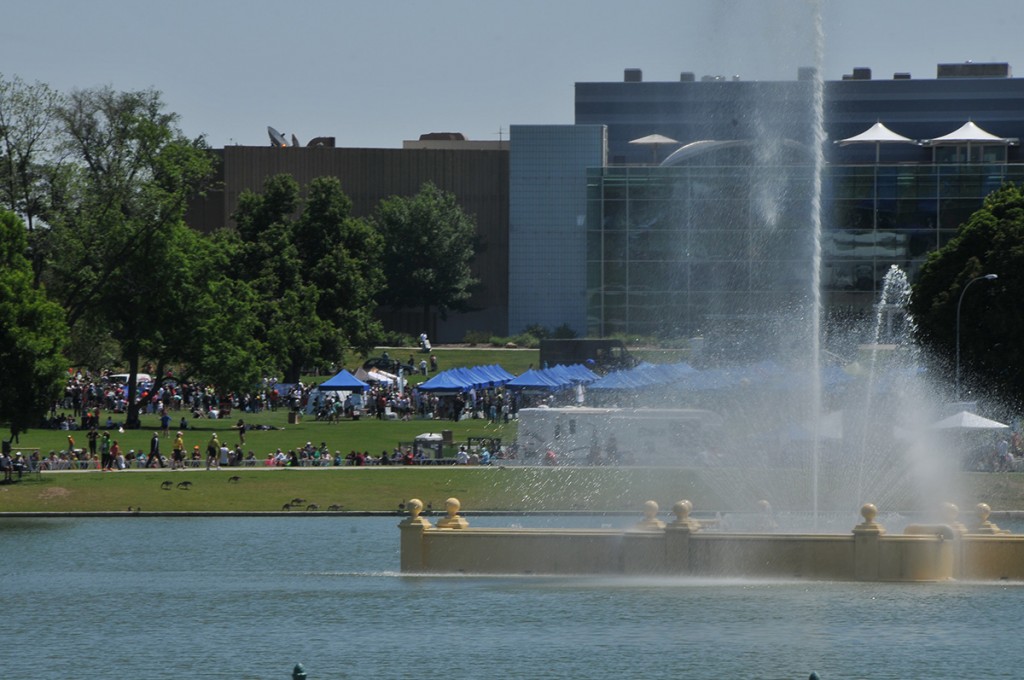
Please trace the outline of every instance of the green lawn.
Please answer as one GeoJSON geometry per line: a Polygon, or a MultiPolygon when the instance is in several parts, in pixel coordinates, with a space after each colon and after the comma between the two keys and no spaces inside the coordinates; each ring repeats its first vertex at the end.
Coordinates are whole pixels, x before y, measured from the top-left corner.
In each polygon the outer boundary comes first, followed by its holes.
{"type": "MultiPolygon", "coordinates": [[[[227,468],[217,471],[193,470],[172,472],[168,470],[45,473],[0,487],[0,512],[126,512],[129,507],[149,512],[171,511],[278,512],[295,499],[303,499],[288,512],[302,512],[313,503],[323,510],[335,505],[346,511],[396,511],[400,504],[415,496],[439,511],[448,497],[459,497],[465,510],[639,512],[645,500],[655,499],[666,512],[676,500],[691,499],[697,511],[756,511],[757,495],[740,491],[724,496],[705,470],[662,468],[552,468],[533,465],[488,466],[416,466],[314,468],[227,468]],[[191,482],[191,489],[178,488],[182,481],[191,482]]],[[[960,502],[965,517],[976,502],[985,501],[996,510],[1024,509],[1024,475],[1017,473],[963,473],[966,500],[960,502]]],[[[791,478],[795,472],[788,469],[777,473],[791,478]]],[[[719,476],[726,471],[715,469],[711,474],[719,476]]]]}
{"type": "MultiPolygon", "coordinates": [[[[316,503],[323,511],[334,504],[348,510],[392,511],[411,497],[417,497],[439,509],[448,496],[458,496],[467,510],[533,510],[638,511],[644,500],[655,499],[666,509],[678,499],[689,498],[698,510],[752,510],[757,499],[744,491],[723,498],[700,470],[630,468],[552,468],[518,465],[483,467],[452,466],[291,469],[233,468],[208,472],[204,470],[55,473],[0,487],[0,512],[126,511],[128,507],[152,511],[279,511],[294,498],[305,499],[294,512],[316,503]],[[193,482],[189,491],[176,487],[181,480],[193,482]],[[166,481],[173,482],[167,491],[160,487],[166,481]]],[[[272,451],[326,442],[331,451],[365,450],[376,456],[423,433],[451,430],[455,443],[474,437],[498,438],[507,443],[515,439],[516,423],[492,425],[485,420],[455,422],[416,419],[408,422],[363,419],[332,424],[305,418],[298,424],[289,424],[287,410],[242,415],[248,425],[274,428],[248,431],[244,448],[262,458],[272,451]]],[[[965,513],[977,502],[986,501],[996,510],[1024,509],[1024,473],[964,473],[965,513]]],[[[516,375],[537,362],[537,351],[438,348],[440,369],[498,363],[516,375]]],[[[194,420],[186,434],[186,446],[204,445],[214,431],[233,446],[238,440],[236,412],[228,420],[194,420]]],[[[36,429],[22,435],[13,450],[40,449],[43,454],[66,447],[67,432],[36,429]]],[[[143,415],[143,429],[114,434],[124,448],[148,451],[148,442],[159,422],[156,415],[143,415]]],[[[391,356],[405,360],[413,349],[389,349],[391,356]]],[[[71,432],[80,448],[86,445],[84,431],[71,432]]],[[[169,453],[172,438],[162,439],[162,451],[169,453]]],[[[810,483],[795,481],[799,488],[810,488],[810,483]]]]}

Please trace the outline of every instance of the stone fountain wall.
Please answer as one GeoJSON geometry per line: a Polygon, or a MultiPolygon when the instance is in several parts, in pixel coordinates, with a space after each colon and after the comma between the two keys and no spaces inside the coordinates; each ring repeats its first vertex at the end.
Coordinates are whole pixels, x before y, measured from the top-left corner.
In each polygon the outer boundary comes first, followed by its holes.
{"type": "Polygon", "coordinates": [[[689,518],[690,502],[681,500],[673,510],[677,519],[667,524],[657,519],[657,505],[648,501],[644,519],[629,530],[589,529],[472,529],[459,513],[458,500],[448,500],[448,515],[435,526],[419,514],[423,504],[410,500],[411,517],[401,524],[401,569],[408,574],[455,573],[482,574],[589,575],[640,575],[765,578],[803,578],[817,580],[914,582],[919,581],[1024,579],[1024,536],[1007,536],[983,519],[973,534],[960,524],[913,525],[903,534],[889,535],[875,520],[877,510],[870,504],[861,509],[864,521],[847,534],[722,533],[702,530],[698,521],[689,518]]]}

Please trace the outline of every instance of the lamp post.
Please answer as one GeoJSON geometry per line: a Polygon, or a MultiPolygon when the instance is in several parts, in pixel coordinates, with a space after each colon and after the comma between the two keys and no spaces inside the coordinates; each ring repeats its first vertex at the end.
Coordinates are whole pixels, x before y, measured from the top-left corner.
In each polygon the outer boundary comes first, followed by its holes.
{"type": "Polygon", "coordinates": [[[959,297],[956,312],[956,341],[955,388],[955,399],[960,400],[960,314],[962,302],[965,294],[971,284],[977,281],[984,280],[997,280],[998,274],[987,274],[972,279],[964,286],[959,297]]]}

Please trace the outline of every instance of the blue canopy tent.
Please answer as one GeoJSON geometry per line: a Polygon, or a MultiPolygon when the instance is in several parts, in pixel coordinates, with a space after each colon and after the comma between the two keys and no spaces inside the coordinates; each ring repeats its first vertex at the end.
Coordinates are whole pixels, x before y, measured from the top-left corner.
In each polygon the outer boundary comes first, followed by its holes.
{"type": "Polygon", "coordinates": [[[616,371],[608,374],[588,386],[588,390],[595,390],[599,391],[608,390],[638,390],[646,385],[630,375],[631,371],[616,371]]]}
{"type": "Polygon", "coordinates": [[[559,382],[541,371],[534,369],[529,369],[519,376],[512,380],[506,383],[506,388],[518,390],[548,392],[556,391],[568,386],[568,384],[559,382]]]}
{"type": "Polygon", "coordinates": [[[439,373],[428,380],[418,385],[416,389],[421,392],[428,392],[454,394],[458,394],[471,389],[472,385],[467,382],[455,369],[448,369],[450,370],[439,373]]]}
{"type": "Polygon", "coordinates": [[[342,369],[339,373],[320,384],[317,389],[324,391],[337,391],[362,392],[370,386],[356,377],[346,369],[342,369]]]}

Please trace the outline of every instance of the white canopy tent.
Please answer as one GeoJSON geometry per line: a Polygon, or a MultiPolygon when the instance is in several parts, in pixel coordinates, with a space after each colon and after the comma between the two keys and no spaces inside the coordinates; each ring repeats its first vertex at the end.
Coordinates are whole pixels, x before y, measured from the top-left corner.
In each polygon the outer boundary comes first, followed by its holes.
{"type": "Polygon", "coordinates": [[[956,130],[940,137],[922,141],[926,145],[931,146],[955,144],[980,143],[1015,145],[1019,144],[1019,138],[1003,138],[988,132],[969,120],[956,130]]]}
{"type": "Polygon", "coordinates": [[[902,143],[917,144],[916,140],[901,135],[891,130],[880,121],[878,121],[868,129],[856,135],[834,142],[842,146],[847,146],[853,144],[874,144],[876,149],[875,162],[878,163],[880,158],[880,146],[884,143],[902,143]]]}
{"type": "Polygon", "coordinates": [[[998,146],[1006,147],[1019,145],[1019,138],[999,137],[983,129],[972,121],[969,120],[958,129],[939,137],[922,141],[922,145],[933,147],[933,162],[936,162],[936,151],[938,147],[966,147],[966,157],[961,160],[972,161],[972,148],[980,148],[998,146]]]}
{"type": "Polygon", "coordinates": [[[960,411],[960,412],[932,424],[929,429],[936,430],[994,430],[1009,429],[1008,425],[992,420],[983,417],[968,411],[960,411]]]}
{"type": "MultiPolygon", "coordinates": [[[[909,144],[917,144],[917,141],[899,134],[891,130],[879,120],[872,126],[859,134],[834,142],[842,146],[847,146],[853,144],[875,144],[875,166],[880,163],[880,148],[882,144],[898,143],[909,144]]],[[[874,173],[874,183],[872,217],[873,228],[877,231],[878,209],[878,193],[877,189],[878,171],[876,166],[874,173]]]]}

